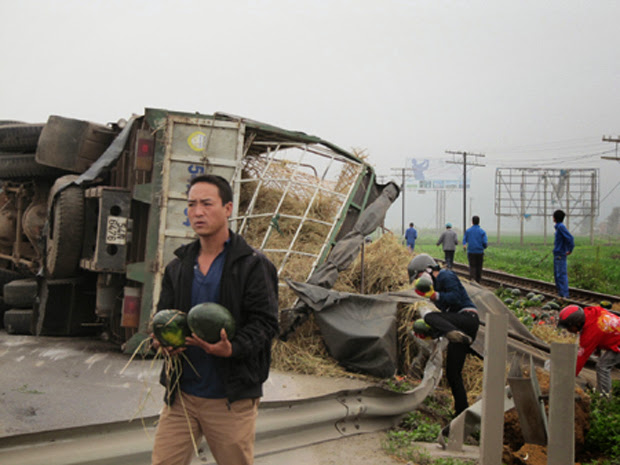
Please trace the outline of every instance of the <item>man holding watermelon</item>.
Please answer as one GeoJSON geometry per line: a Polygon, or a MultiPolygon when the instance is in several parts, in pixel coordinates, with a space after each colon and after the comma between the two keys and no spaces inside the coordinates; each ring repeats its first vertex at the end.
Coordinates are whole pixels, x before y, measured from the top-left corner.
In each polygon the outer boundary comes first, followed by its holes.
{"type": "MultiPolygon", "coordinates": [[[[188,195],[188,219],[198,239],[174,251],[176,256],[167,266],[163,278],[158,310],[175,309],[185,312],[205,312],[217,307],[220,340],[208,342],[197,335],[198,330],[192,332],[181,347],[164,347],[155,339],[153,345],[167,353],[160,381],[166,388],[165,405],[161,414],[156,434],[152,460],[153,465],[184,465],[190,463],[200,436],[204,436],[217,464],[253,464],[255,425],[263,384],[269,373],[272,339],[278,334],[278,280],[276,268],[263,254],[249,246],[243,238],[228,228],[228,220],[232,212],[233,190],[223,177],[212,175],[200,175],[191,180],[188,195]],[[226,329],[234,329],[234,338],[226,329]]],[[[209,321],[208,315],[202,313],[196,321],[209,321]]]]}

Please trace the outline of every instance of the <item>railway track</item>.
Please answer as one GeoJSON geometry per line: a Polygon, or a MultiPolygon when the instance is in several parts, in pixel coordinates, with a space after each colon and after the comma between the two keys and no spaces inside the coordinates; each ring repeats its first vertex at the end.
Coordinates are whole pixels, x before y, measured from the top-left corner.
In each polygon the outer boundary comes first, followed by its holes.
{"type": "MultiPolygon", "coordinates": [[[[522,290],[535,292],[551,299],[559,299],[554,285],[556,284],[538,280],[526,278],[494,270],[483,268],[481,285],[482,284],[490,288],[495,289],[501,286],[505,287],[518,288],[522,290]]],[[[566,302],[583,306],[592,305],[598,305],[603,301],[608,301],[613,304],[620,301],[620,296],[604,294],[577,288],[569,287],[569,298],[560,299],[566,302]]],[[[469,266],[465,264],[454,263],[453,270],[457,275],[469,278],[469,266]]],[[[435,260],[444,264],[443,260],[436,258],[435,260]]]]}

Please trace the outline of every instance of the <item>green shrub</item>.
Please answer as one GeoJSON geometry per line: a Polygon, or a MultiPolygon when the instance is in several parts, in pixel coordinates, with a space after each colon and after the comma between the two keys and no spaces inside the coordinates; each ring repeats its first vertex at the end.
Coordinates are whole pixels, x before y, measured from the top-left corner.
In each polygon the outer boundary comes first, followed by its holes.
{"type": "Polygon", "coordinates": [[[591,393],[591,406],[590,429],[587,434],[586,439],[586,447],[599,452],[612,460],[612,463],[618,463],[614,461],[620,460],[620,382],[614,380],[612,389],[612,393],[609,398],[597,392],[591,393]]]}
{"type": "Polygon", "coordinates": [[[429,423],[427,419],[418,411],[408,413],[401,425],[406,429],[405,433],[412,441],[425,442],[432,442],[436,440],[441,430],[441,426],[436,423],[429,423]]]}
{"type": "Polygon", "coordinates": [[[429,453],[423,448],[412,443],[414,440],[410,438],[409,431],[399,430],[401,431],[389,431],[382,443],[382,447],[389,455],[397,457],[406,461],[412,461],[417,464],[422,465],[432,465],[432,459],[429,453]]]}

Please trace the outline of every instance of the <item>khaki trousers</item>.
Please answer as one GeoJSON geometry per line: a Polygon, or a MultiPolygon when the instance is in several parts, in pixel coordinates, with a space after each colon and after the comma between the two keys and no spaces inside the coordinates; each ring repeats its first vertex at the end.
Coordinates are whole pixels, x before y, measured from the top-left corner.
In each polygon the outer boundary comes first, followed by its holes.
{"type": "Polygon", "coordinates": [[[192,440],[192,435],[197,446],[204,434],[210,450],[219,465],[253,465],[253,456],[256,420],[258,412],[259,399],[243,399],[228,405],[226,399],[206,399],[179,392],[172,406],[165,405],[160,417],[155,437],[152,459],[152,465],[189,465],[195,452],[192,440]]]}

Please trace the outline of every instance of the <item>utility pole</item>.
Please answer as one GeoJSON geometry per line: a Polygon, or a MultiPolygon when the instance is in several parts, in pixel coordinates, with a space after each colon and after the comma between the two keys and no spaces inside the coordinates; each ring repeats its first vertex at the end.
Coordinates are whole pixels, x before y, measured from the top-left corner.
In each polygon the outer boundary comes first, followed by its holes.
{"type": "Polygon", "coordinates": [[[406,176],[405,178],[406,173],[414,172],[412,168],[408,168],[391,168],[392,171],[396,172],[400,172],[401,178],[402,203],[401,234],[403,237],[405,233],[405,208],[406,186],[405,182],[406,176]]]}
{"type": "Polygon", "coordinates": [[[486,166],[477,162],[478,157],[485,157],[485,154],[480,154],[472,153],[461,151],[445,151],[445,153],[462,156],[462,161],[452,160],[445,163],[454,164],[463,164],[463,230],[462,234],[464,235],[467,228],[467,214],[466,195],[467,175],[466,177],[468,163],[467,156],[474,157],[474,161],[469,163],[470,166],[486,166]]]}
{"type": "Polygon", "coordinates": [[[618,155],[618,145],[620,142],[620,136],[615,138],[611,137],[607,137],[603,136],[602,140],[606,142],[611,142],[616,144],[616,153],[615,157],[606,157],[604,156],[600,158],[606,160],[611,160],[620,161],[620,159],[618,155]]]}

